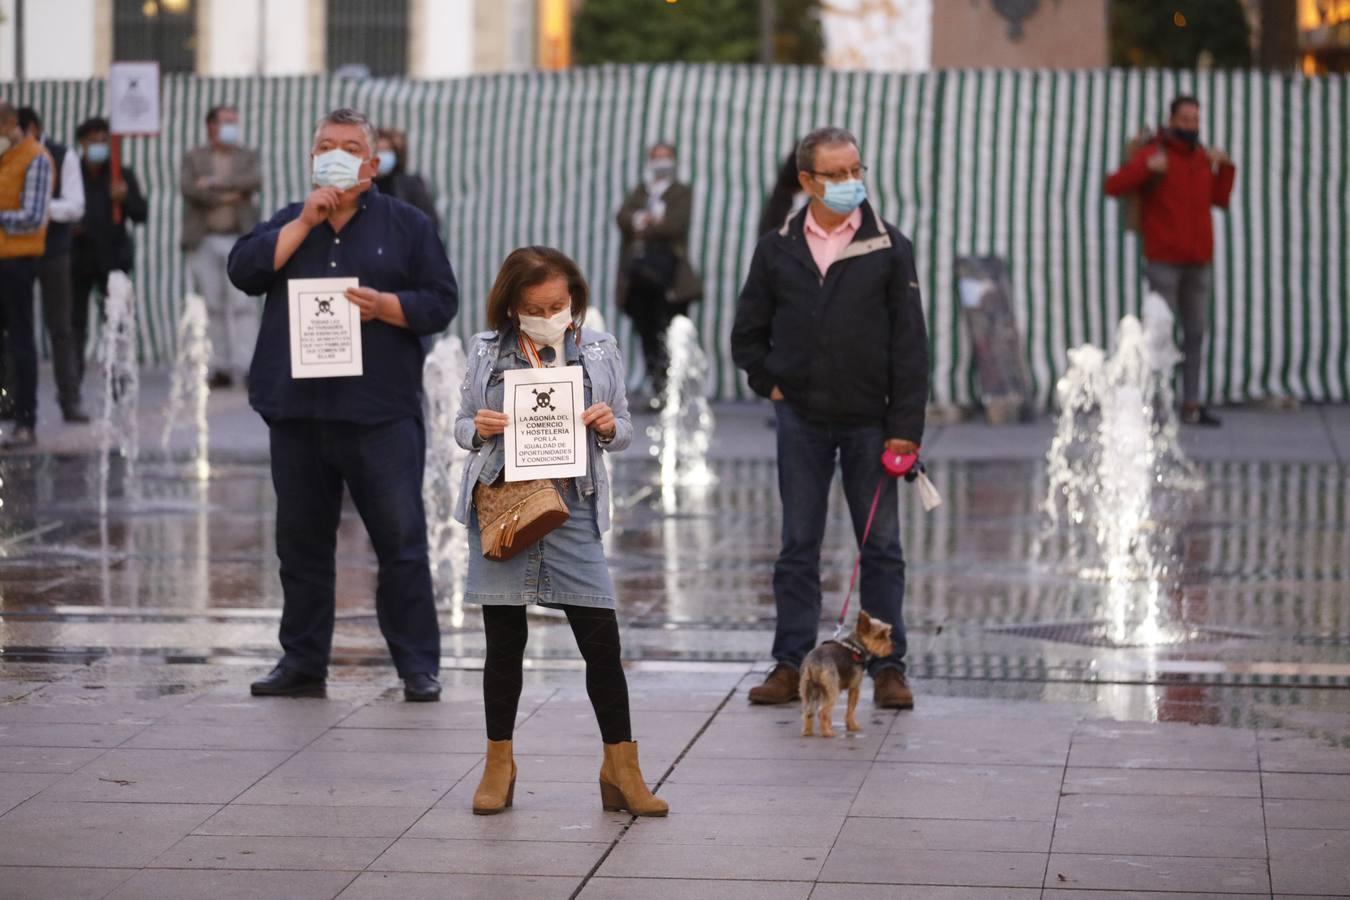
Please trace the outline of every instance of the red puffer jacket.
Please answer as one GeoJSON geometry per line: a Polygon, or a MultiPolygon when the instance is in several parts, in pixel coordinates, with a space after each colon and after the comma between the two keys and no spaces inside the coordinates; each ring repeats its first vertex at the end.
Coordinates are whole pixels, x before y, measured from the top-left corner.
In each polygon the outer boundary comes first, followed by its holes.
{"type": "Polygon", "coordinates": [[[1213,257],[1213,231],[1210,206],[1227,208],[1235,177],[1235,167],[1229,162],[1214,168],[1203,145],[1189,145],[1160,131],[1159,136],[1136,152],[1124,166],[1106,178],[1105,193],[1116,197],[1135,191],[1140,193],[1141,205],[1140,223],[1144,241],[1144,257],[1151,261],[1182,265],[1207,265],[1213,257]],[[1166,172],[1159,176],[1148,170],[1148,160],[1161,144],[1167,154],[1168,164],[1166,172]]]}

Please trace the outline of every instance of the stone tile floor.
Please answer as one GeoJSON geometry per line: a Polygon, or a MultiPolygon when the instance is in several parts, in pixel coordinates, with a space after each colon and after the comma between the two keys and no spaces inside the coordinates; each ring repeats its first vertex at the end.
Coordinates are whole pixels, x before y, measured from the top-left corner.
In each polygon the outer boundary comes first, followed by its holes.
{"type": "Polygon", "coordinates": [[[921,681],[915,712],[866,711],[861,734],[801,739],[796,707],[750,708],[743,694],[763,670],[748,663],[634,663],[629,673],[635,724],[646,774],[673,806],[666,820],[645,820],[601,811],[597,794],[598,736],[576,667],[529,669],[516,738],[519,779],[514,808],[494,818],[468,812],[482,759],[479,672],[447,670],[445,700],[437,705],[405,705],[387,669],[364,665],[334,672],[327,700],[257,700],[245,693],[256,666],[152,666],[129,662],[102,668],[36,664],[0,666],[0,898],[69,898],[614,898],[1049,898],[1350,896],[1350,696],[1303,687],[1298,698],[1246,691],[1249,714],[1237,728],[1158,721],[1157,686],[1086,686],[1055,701],[1014,685],[921,681]],[[1266,706],[1301,704],[1301,718],[1278,718],[1266,706]],[[1106,705],[1103,690],[1141,695],[1106,705]]]}
{"type": "MultiPolygon", "coordinates": [[[[602,813],[595,783],[600,748],[568,628],[534,615],[517,744],[521,777],[515,810],[489,819],[468,814],[483,749],[479,672],[483,640],[476,613],[442,596],[445,703],[402,704],[370,604],[375,562],[360,523],[348,514],[341,529],[336,656],[343,661],[325,701],[254,701],[245,686],[274,656],[279,605],[264,430],[236,391],[212,394],[212,479],[199,483],[162,459],[145,458],[134,499],[117,465],[106,515],[95,502],[94,430],[44,422],[39,452],[0,459],[0,898],[162,897],[769,898],[864,900],[899,898],[1350,897],[1350,469],[1350,410],[1226,410],[1223,430],[1182,432],[1206,488],[1160,510],[1170,572],[1148,607],[1176,631],[1162,644],[1101,641],[1103,626],[1134,620],[1139,598],[1118,598],[1039,524],[1051,422],[1005,427],[933,423],[924,449],[946,504],[930,517],[904,502],[909,658],[921,699],[915,713],[868,713],[861,735],[802,740],[795,708],[749,708],[743,693],[762,671],[774,616],[768,575],[778,544],[776,477],[764,406],[721,405],[711,456],[719,487],[663,496],[642,443],[615,463],[616,528],[607,538],[645,772],[674,807],[665,821],[602,813]]],[[[837,490],[824,555],[827,629],[838,607],[855,550],[837,490]]],[[[157,435],[166,382],[148,377],[141,434],[157,435]]]]}

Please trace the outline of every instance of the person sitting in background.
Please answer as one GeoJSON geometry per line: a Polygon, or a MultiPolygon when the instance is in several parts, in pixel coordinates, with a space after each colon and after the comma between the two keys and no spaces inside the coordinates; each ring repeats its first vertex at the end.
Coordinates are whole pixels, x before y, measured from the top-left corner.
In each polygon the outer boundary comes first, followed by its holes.
{"type": "Polygon", "coordinates": [[[72,297],[71,320],[78,383],[82,380],[85,368],[85,350],[88,337],[90,295],[97,288],[101,297],[106,295],[108,275],[113,271],[122,271],[130,275],[134,266],[134,246],[127,222],[146,223],[149,206],[133,170],[125,165],[120,168],[120,180],[113,182],[110,162],[110,126],[107,119],[96,117],[79,124],[76,131],[85,199],[84,216],[74,229],[71,258],[72,297]]]}

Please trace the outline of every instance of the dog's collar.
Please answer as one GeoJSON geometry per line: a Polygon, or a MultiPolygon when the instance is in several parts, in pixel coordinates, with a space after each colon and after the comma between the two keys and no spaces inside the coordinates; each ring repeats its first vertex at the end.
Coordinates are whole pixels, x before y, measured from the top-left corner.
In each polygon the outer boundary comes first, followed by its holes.
{"type": "Polygon", "coordinates": [[[870,658],[871,654],[857,641],[851,637],[842,637],[838,638],[834,638],[829,641],[843,646],[851,652],[855,662],[863,662],[870,658]]]}

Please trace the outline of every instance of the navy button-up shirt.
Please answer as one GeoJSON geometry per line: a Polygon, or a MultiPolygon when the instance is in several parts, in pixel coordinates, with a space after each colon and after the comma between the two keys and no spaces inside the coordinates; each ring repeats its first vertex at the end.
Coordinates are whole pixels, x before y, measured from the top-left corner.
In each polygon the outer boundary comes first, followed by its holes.
{"type": "Polygon", "coordinates": [[[266,295],[249,382],[250,405],[265,419],[316,419],[375,424],[405,417],[421,417],[424,350],[419,337],[443,331],[458,310],[458,290],[454,273],[430,220],[416,208],[380,193],[373,186],[361,195],[358,211],[338,233],[325,221],[314,227],[281,270],[273,269],[278,232],[302,212],[303,203],[291,204],[238,240],[229,255],[228,274],[235,286],[249,295],[266,295]],[[288,280],[323,277],[357,277],[361,286],[398,295],[408,329],[373,320],[362,324],[363,376],[293,379],[290,373],[290,357],[288,280]]]}

